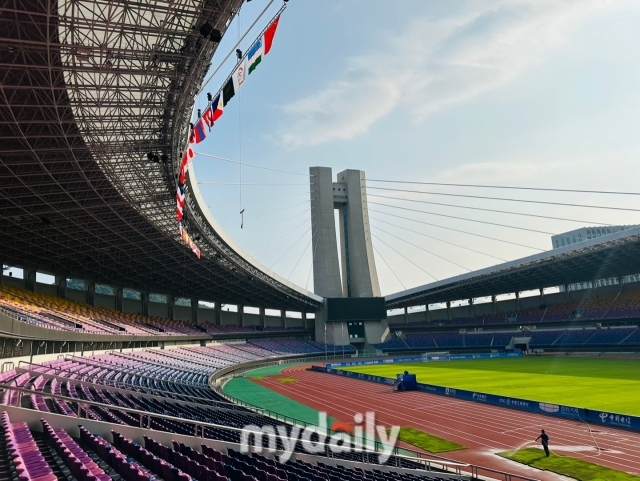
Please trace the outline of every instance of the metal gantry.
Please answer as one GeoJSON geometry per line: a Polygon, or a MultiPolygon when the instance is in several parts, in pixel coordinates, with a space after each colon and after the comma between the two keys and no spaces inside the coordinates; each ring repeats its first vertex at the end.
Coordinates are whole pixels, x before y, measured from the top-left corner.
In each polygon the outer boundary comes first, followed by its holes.
{"type": "Polygon", "coordinates": [[[223,302],[311,312],[319,307],[318,301],[260,271],[229,247],[200,215],[193,199],[187,199],[194,213],[187,226],[203,252],[199,261],[180,240],[175,220],[175,177],[188,131],[192,108],[217,45],[201,36],[198,28],[206,22],[224,33],[243,0],[151,0],[147,1],[79,0],[6,0],[0,10],[0,257],[5,261],[63,275],[70,275],[118,286],[223,302]],[[167,161],[148,162],[148,151],[167,161]]]}

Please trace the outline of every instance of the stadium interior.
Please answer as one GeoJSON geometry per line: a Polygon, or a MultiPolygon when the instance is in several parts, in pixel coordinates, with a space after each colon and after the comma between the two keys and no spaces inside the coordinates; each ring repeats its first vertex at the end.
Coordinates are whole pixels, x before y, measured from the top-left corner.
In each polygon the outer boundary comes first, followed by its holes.
{"type": "MultiPolygon", "coordinates": [[[[281,464],[269,453],[241,451],[242,428],[247,425],[294,430],[309,423],[230,397],[223,385],[253,369],[271,366],[323,364],[355,358],[380,359],[436,353],[626,353],[640,350],[640,228],[632,227],[513,261],[382,297],[373,260],[351,259],[368,265],[332,292],[314,266],[314,293],[266,268],[240,248],[215,221],[200,196],[192,165],[186,183],[181,231],[176,226],[176,185],[198,95],[221,40],[244,1],[234,0],[187,1],[112,2],[103,0],[10,0],[0,8],[0,93],[0,261],[0,397],[2,416],[0,439],[0,481],[365,481],[501,479],[529,481],[528,472],[506,464],[498,468],[450,459],[404,445],[382,464],[371,451],[335,453],[326,445],[311,455],[296,441],[292,459],[281,464]],[[328,298],[359,289],[364,278],[372,281],[368,293],[352,296],[383,298],[388,316],[352,330],[347,321],[329,323],[323,308],[328,298]],[[198,247],[198,257],[184,244],[183,228],[198,247]]],[[[374,256],[368,236],[361,251],[374,256]]],[[[333,200],[328,201],[329,219],[333,226],[333,200]]],[[[368,215],[364,206],[352,217],[368,215]]],[[[286,449],[279,438],[276,449],[286,449]]]]}

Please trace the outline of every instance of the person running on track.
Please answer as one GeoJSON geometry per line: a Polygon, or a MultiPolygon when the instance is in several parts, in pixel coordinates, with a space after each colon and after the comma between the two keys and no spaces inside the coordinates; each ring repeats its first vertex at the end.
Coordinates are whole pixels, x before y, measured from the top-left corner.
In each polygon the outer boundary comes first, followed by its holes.
{"type": "Polygon", "coordinates": [[[542,445],[546,455],[548,458],[550,454],[548,445],[549,441],[549,437],[542,428],[541,433],[538,437],[537,437],[535,441],[541,440],[542,445]]]}

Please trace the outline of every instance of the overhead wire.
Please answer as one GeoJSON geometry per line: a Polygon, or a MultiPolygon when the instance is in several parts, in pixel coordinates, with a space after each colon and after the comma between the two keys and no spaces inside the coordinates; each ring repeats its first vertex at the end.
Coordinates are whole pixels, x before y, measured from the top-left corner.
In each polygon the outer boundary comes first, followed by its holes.
{"type": "Polygon", "coordinates": [[[297,225],[293,228],[280,237],[276,239],[256,253],[255,252],[254,257],[258,255],[266,250],[284,238],[303,225],[307,222],[306,218],[303,222],[297,225]]]}
{"type": "MultiPolygon", "coordinates": [[[[306,183],[241,183],[217,182],[203,181],[199,181],[196,183],[203,185],[243,185],[248,186],[246,185],[257,186],[280,186],[301,185],[310,185],[306,183]]],[[[311,185],[315,185],[312,182],[311,185]]]]}
{"type": "Polygon", "coordinates": [[[417,203],[421,203],[442,206],[459,208],[507,214],[555,220],[574,222],[584,224],[594,224],[606,226],[611,224],[597,222],[573,219],[558,217],[548,216],[519,212],[507,211],[492,209],[476,207],[442,203],[402,198],[398,197],[384,196],[373,194],[367,194],[368,196],[373,197],[383,198],[417,203]]]}
{"type": "MultiPolygon", "coordinates": [[[[264,199],[260,199],[252,201],[245,202],[245,204],[255,203],[281,199],[295,196],[300,195],[305,195],[310,193],[308,192],[303,192],[299,193],[282,196],[272,197],[264,199]]],[[[234,206],[241,205],[238,203],[228,203],[226,204],[216,204],[207,206],[208,208],[221,207],[230,206],[234,206]]],[[[316,191],[311,191],[312,194],[316,191]]]]}
{"type": "Polygon", "coordinates": [[[383,220],[376,217],[369,217],[372,219],[394,227],[426,237],[432,239],[460,248],[479,254],[498,260],[506,262],[508,260],[489,254],[461,245],[435,237],[401,226],[394,224],[388,222],[383,220]]]}
{"type": "Polygon", "coordinates": [[[298,259],[292,270],[287,278],[288,281],[297,267],[300,261],[306,252],[308,248],[312,241],[312,239],[310,239],[307,245],[301,255],[298,259]]]}
{"type": "Polygon", "coordinates": [[[435,280],[438,281],[438,279],[434,276],[421,267],[419,266],[401,253],[399,252],[384,241],[378,237],[373,234],[372,235],[372,236],[381,242],[410,263],[428,275],[435,280]]]}
{"type": "Polygon", "coordinates": [[[395,272],[387,262],[384,257],[376,247],[372,244],[373,247],[375,252],[379,255],[381,259],[394,276],[400,284],[405,291],[406,287],[402,282],[395,272]]]}
{"type": "Polygon", "coordinates": [[[367,179],[367,182],[399,183],[404,184],[432,185],[437,186],[469,187],[476,188],[510,189],[515,190],[541,191],[554,192],[565,192],[578,193],[599,194],[626,195],[640,195],[640,192],[608,191],[587,190],[577,189],[542,188],[534,187],[508,186],[469,184],[447,183],[408,181],[385,180],[375,179],[367,179]]]}
{"type": "Polygon", "coordinates": [[[442,214],[403,207],[396,206],[374,202],[368,201],[369,204],[379,205],[393,208],[421,213],[431,215],[467,221],[477,223],[496,226],[508,228],[518,230],[527,231],[536,233],[552,235],[556,235],[555,233],[533,229],[526,228],[522,227],[512,226],[505,224],[494,223],[487,221],[483,221],[461,217],[442,214]]]}
{"type": "Polygon", "coordinates": [[[468,198],[505,201],[511,202],[528,203],[546,205],[566,206],[573,207],[585,208],[626,211],[640,212],[640,209],[593,205],[554,202],[546,201],[540,201],[520,199],[469,195],[461,194],[445,193],[426,191],[422,191],[403,189],[394,189],[378,187],[366,187],[368,189],[412,193],[445,196],[468,198]]]}
{"type": "Polygon", "coordinates": [[[376,226],[374,226],[377,230],[406,243],[421,250],[441,259],[454,265],[470,272],[472,270],[468,268],[454,262],[446,258],[432,252],[419,246],[412,243],[393,234],[389,233],[382,229],[376,226]]]}
{"type": "Polygon", "coordinates": [[[271,270],[285,255],[289,253],[292,248],[312,229],[315,224],[314,222],[288,249],[284,252],[280,258],[269,267],[269,270],[271,270]]]}
{"type": "Polygon", "coordinates": [[[250,235],[238,241],[240,243],[241,243],[250,238],[254,237],[259,234],[263,233],[269,230],[290,220],[300,215],[310,211],[311,210],[310,208],[298,213],[291,217],[280,222],[276,224],[273,224],[265,229],[262,230],[256,233],[250,235]]]}
{"type": "MultiPolygon", "coordinates": [[[[246,221],[259,219],[267,215],[271,215],[271,214],[285,210],[304,204],[311,202],[311,201],[315,199],[309,199],[311,200],[306,200],[302,202],[278,209],[258,215],[253,217],[245,218],[244,220],[246,221]]],[[[220,226],[220,227],[224,227],[230,224],[230,222],[227,223],[220,226]]]]}
{"type": "MultiPolygon", "coordinates": [[[[399,219],[409,220],[410,221],[444,229],[466,234],[513,245],[539,251],[539,252],[543,252],[546,250],[535,247],[510,241],[505,240],[470,232],[458,229],[443,226],[427,222],[387,213],[387,212],[378,211],[374,209],[369,209],[369,212],[375,212],[381,214],[390,216],[399,219]]],[[[421,212],[420,210],[415,212],[421,212]]]]}
{"type": "Polygon", "coordinates": [[[234,160],[219,156],[217,156],[200,152],[196,152],[196,154],[202,156],[220,160],[236,164],[240,164],[245,167],[249,167],[271,171],[288,174],[306,177],[315,177],[310,174],[305,174],[278,169],[271,168],[239,161],[234,160]]]}

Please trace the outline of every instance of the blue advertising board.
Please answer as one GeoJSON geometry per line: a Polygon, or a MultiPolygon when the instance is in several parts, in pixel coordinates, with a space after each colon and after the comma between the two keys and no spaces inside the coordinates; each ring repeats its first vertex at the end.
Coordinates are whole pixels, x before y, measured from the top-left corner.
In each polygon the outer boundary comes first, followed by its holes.
{"type": "Polygon", "coordinates": [[[487,359],[492,358],[497,358],[518,357],[522,356],[522,352],[518,350],[511,352],[488,353],[468,354],[453,354],[445,356],[442,354],[436,354],[419,357],[402,357],[394,358],[374,359],[359,361],[352,361],[337,363],[331,363],[325,364],[327,368],[358,366],[414,362],[437,361],[442,361],[446,359],[453,360],[487,359]]]}
{"type": "MultiPolygon", "coordinates": [[[[529,400],[446,387],[421,383],[417,383],[418,391],[486,404],[539,414],[561,417],[603,426],[625,428],[640,431],[640,417],[625,415],[614,413],[529,400]]],[[[327,367],[312,366],[311,370],[357,379],[390,385],[394,385],[395,379],[361,373],[340,370],[327,367]]]]}

